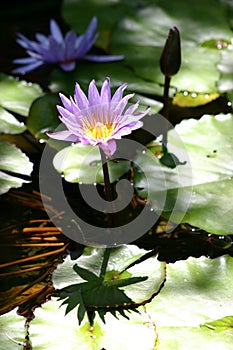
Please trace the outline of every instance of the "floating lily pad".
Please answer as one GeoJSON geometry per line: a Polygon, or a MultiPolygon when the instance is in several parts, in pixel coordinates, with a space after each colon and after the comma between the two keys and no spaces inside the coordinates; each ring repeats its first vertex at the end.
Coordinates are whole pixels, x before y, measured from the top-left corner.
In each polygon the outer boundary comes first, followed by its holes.
{"type": "MultiPolygon", "coordinates": [[[[127,286],[118,287],[131,299],[131,305],[144,303],[150,300],[160,289],[165,279],[166,271],[166,264],[158,261],[156,257],[153,257],[141,263],[136,264],[128,269],[129,264],[130,265],[146,253],[146,251],[137,247],[132,245],[133,246],[120,246],[122,247],[112,249],[106,273],[105,282],[115,283],[120,280],[120,283],[127,279],[130,273],[130,277],[147,277],[147,280],[127,286]],[[114,270],[114,279],[109,280],[109,277],[114,270]],[[119,276],[124,272],[128,272],[123,276],[119,280],[119,276]]],[[[60,289],[65,287],[70,284],[84,282],[82,278],[77,275],[72,268],[76,262],[81,267],[89,270],[97,276],[100,274],[101,263],[102,263],[104,249],[100,248],[86,248],[86,249],[83,255],[75,261],[71,260],[68,256],[62,265],[59,265],[53,274],[53,282],[55,287],[60,289]]],[[[95,295],[93,294],[92,298],[93,306],[95,305],[95,295]]],[[[106,303],[104,299],[104,295],[102,295],[102,304],[106,303]]],[[[120,299],[118,305],[119,306],[125,306],[120,304],[120,299]]]]}
{"type": "Polygon", "coordinates": [[[211,330],[218,331],[232,331],[233,325],[233,316],[226,316],[224,317],[210,322],[206,322],[206,323],[202,325],[202,327],[206,327],[211,330]]]}
{"type": "Polygon", "coordinates": [[[21,175],[30,175],[32,171],[33,164],[29,160],[27,156],[23,153],[14,145],[7,142],[3,140],[0,140],[0,194],[6,193],[11,188],[15,188],[19,187],[24,183],[29,182],[19,176],[21,175]]]}
{"type": "Polygon", "coordinates": [[[0,76],[0,105],[4,108],[12,112],[15,112],[23,116],[27,116],[32,102],[38,97],[42,95],[43,93],[41,89],[38,84],[27,83],[26,81],[14,79],[13,77],[2,74],[0,76]]]}
{"type": "Polygon", "coordinates": [[[156,325],[159,341],[159,350],[184,350],[188,348],[193,349],[197,348],[201,350],[212,349],[216,349],[227,350],[231,348],[233,338],[233,334],[229,329],[220,331],[219,326],[224,323],[226,327],[233,320],[225,317],[233,315],[232,296],[232,282],[233,258],[228,256],[223,256],[213,260],[203,257],[198,259],[190,258],[186,261],[178,261],[167,266],[167,281],[160,293],[146,308],[152,320],[156,325]],[[211,325],[213,321],[213,328],[211,325]]]}
{"type": "MultiPolygon", "coordinates": [[[[63,348],[74,350],[78,347],[81,350],[109,349],[113,350],[118,349],[152,350],[156,348],[160,350],[184,350],[188,348],[204,350],[208,349],[216,349],[227,350],[231,348],[233,337],[230,327],[232,320],[233,309],[232,304],[232,280],[233,258],[226,255],[212,260],[204,257],[198,259],[190,258],[186,261],[177,261],[176,263],[167,265],[167,276],[165,285],[155,299],[145,306],[138,309],[140,313],[131,313],[128,320],[119,315],[118,319],[109,314],[106,315],[105,325],[97,315],[93,327],[90,327],[86,316],[81,327],[77,327],[77,317],[75,309],[64,317],[65,309],[55,297],[35,310],[35,319],[30,322],[29,333],[29,341],[33,347],[39,350],[46,348],[53,350],[63,348]]],[[[1,328],[0,337],[1,345],[7,350],[15,350],[16,342],[24,343],[26,339],[24,324],[25,319],[17,315],[16,310],[13,310],[7,314],[1,316],[0,323],[1,328]]],[[[74,275],[66,261],[62,267],[68,267],[60,270],[60,286],[64,285],[64,279],[68,284],[78,275],[74,275]]],[[[93,250],[86,253],[84,265],[88,267],[87,262],[92,260],[92,265],[97,272],[98,267],[94,263],[96,257],[92,259],[93,250]]],[[[121,265],[120,258],[113,264],[117,269],[121,265]]],[[[124,261],[122,265],[126,267],[127,255],[122,254],[124,261]]],[[[134,251],[135,257],[139,258],[137,251],[134,251]]]]}
{"type": "Polygon", "coordinates": [[[182,122],[169,132],[169,143],[168,147],[169,151],[177,155],[181,161],[186,161],[186,165],[180,165],[174,169],[163,167],[159,164],[159,160],[152,156],[148,157],[144,155],[140,155],[136,160],[144,171],[144,174],[140,173],[135,175],[135,185],[141,195],[147,195],[151,199],[153,208],[156,210],[160,209],[169,212],[168,218],[171,214],[174,221],[178,220],[189,223],[210,232],[218,234],[232,234],[233,209],[232,204],[229,200],[233,194],[233,164],[232,160],[233,144],[233,138],[232,134],[233,124],[232,114],[214,116],[206,115],[198,121],[191,119],[182,122]],[[178,142],[183,142],[183,147],[179,148],[178,142]]]}
{"type": "Polygon", "coordinates": [[[34,100],[31,106],[27,120],[26,124],[29,131],[37,138],[41,138],[48,139],[46,132],[50,132],[54,130],[60,123],[58,116],[59,114],[55,106],[62,103],[58,95],[59,94],[50,94],[52,93],[43,95],[34,100]]]}
{"type": "MultiPolygon", "coordinates": [[[[129,70],[137,80],[142,79],[136,91],[140,93],[145,93],[147,83],[154,84],[154,93],[161,96],[162,92],[161,86],[164,82],[164,78],[159,68],[159,61],[170,27],[177,26],[181,34],[182,60],[181,70],[172,79],[172,86],[179,90],[207,94],[218,93],[217,84],[219,77],[217,66],[222,60],[222,51],[229,50],[232,34],[228,16],[228,4],[218,0],[203,0],[200,4],[193,3],[188,6],[186,0],[178,0],[172,4],[168,0],[155,4],[153,0],[147,0],[140,4],[133,1],[128,2],[114,3],[110,0],[104,2],[94,1],[88,11],[89,18],[85,17],[87,7],[86,1],[82,0],[76,3],[70,0],[65,0],[63,8],[63,15],[67,22],[79,32],[84,30],[92,16],[97,16],[99,20],[99,27],[100,35],[96,45],[113,53],[125,55],[125,60],[113,64],[121,70],[129,70]],[[77,20],[76,12],[80,14],[80,21],[77,20]],[[227,47],[219,45],[227,42],[227,47]]],[[[98,76],[102,80],[111,72],[106,64],[91,65],[92,78],[98,76]],[[101,69],[106,66],[106,73],[101,69]]],[[[118,76],[112,73],[112,81],[119,81],[118,76]]],[[[76,74],[77,79],[86,84],[85,79],[76,74]]],[[[200,104],[204,101],[199,100],[200,104]]]]}
{"type": "Polygon", "coordinates": [[[26,127],[23,122],[19,122],[14,116],[7,111],[1,107],[0,108],[0,133],[15,134],[17,134],[22,132],[26,130],[26,127]]]}
{"type": "MultiPolygon", "coordinates": [[[[71,146],[67,147],[60,151],[55,155],[53,163],[55,168],[58,172],[63,174],[65,178],[68,182],[77,182],[87,184],[99,183],[103,183],[104,181],[101,158],[100,155],[99,148],[87,145],[83,145],[78,143],[71,146]]],[[[121,176],[128,171],[130,166],[130,162],[125,160],[118,161],[120,162],[110,161],[108,162],[110,178],[111,183],[116,180],[121,176]]]]}
{"type": "Polygon", "coordinates": [[[221,72],[221,76],[219,81],[218,82],[218,88],[221,93],[227,93],[227,95],[230,101],[233,102],[233,63],[232,65],[233,59],[233,50],[231,47],[231,50],[225,51],[222,53],[222,57],[221,61],[218,66],[219,71],[221,72]]]}
{"type": "MultiPolygon", "coordinates": [[[[126,66],[125,63],[121,62],[105,63],[79,62],[76,69],[69,73],[58,70],[54,70],[51,75],[51,80],[50,89],[54,92],[62,91],[72,96],[74,92],[75,83],[79,82],[85,92],[87,91],[87,87],[92,79],[96,79],[96,85],[100,87],[107,76],[111,78],[111,85],[112,91],[116,90],[121,84],[127,83],[127,88],[126,92],[132,91],[141,94],[147,94],[148,99],[151,97],[150,105],[156,113],[161,107],[161,102],[155,101],[153,97],[156,95],[161,95],[164,88],[155,82],[136,75],[135,74],[130,67],[126,66]],[[156,103],[158,108],[154,108],[156,103]]],[[[174,93],[174,89],[172,89],[170,93],[174,93]]]]}

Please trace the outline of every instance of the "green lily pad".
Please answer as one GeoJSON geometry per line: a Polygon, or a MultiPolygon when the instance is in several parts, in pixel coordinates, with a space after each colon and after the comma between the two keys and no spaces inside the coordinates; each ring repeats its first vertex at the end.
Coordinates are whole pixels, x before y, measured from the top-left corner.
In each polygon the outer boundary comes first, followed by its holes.
{"type": "Polygon", "coordinates": [[[134,1],[121,2],[103,1],[93,1],[91,6],[85,1],[80,1],[78,4],[74,2],[65,0],[63,4],[62,12],[66,22],[70,24],[75,31],[80,34],[85,31],[92,17],[97,16],[98,18],[98,24],[97,31],[100,35],[97,42],[98,46],[104,49],[108,48],[112,33],[114,29],[116,23],[127,13],[133,13],[137,5],[134,1]],[[80,14],[77,21],[77,14],[75,20],[75,12],[80,14]]]}
{"type": "Polygon", "coordinates": [[[26,130],[24,123],[18,121],[14,116],[4,109],[5,108],[0,107],[0,133],[15,134],[21,133],[22,132],[26,130]]]}
{"type": "Polygon", "coordinates": [[[233,325],[233,316],[226,316],[220,319],[209,322],[206,323],[202,325],[202,327],[206,327],[212,330],[217,331],[232,331],[233,325]]]}
{"type": "Polygon", "coordinates": [[[231,348],[233,338],[233,334],[230,330],[219,332],[216,326],[208,327],[214,320],[220,319],[230,322],[225,317],[233,314],[232,297],[232,282],[233,258],[228,256],[223,256],[213,260],[203,257],[198,259],[190,258],[186,261],[178,261],[167,266],[167,281],[160,293],[146,308],[151,319],[156,325],[159,341],[159,350],[165,350],[169,349],[173,350],[198,349],[204,350],[209,349],[216,349],[227,350],[231,348]]]}
{"type": "Polygon", "coordinates": [[[26,81],[14,79],[13,77],[2,74],[0,76],[0,105],[4,108],[12,112],[15,112],[23,116],[27,116],[32,102],[38,97],[42,95],[43,93],[41,89],[38,84],[27,83],[26,81]]]}
{"type": "Polygon", "coordinates": [[[16,188],[22,186],[22,184],[28,182],[28,181],[20,177],[20,175],[30,175],[32,171],[33,164],[29,160],[27,156],[23,153],[14,145],[7,142],[3,140],[0,140],[0,194],[8,192],[10,188],[16,188]]]}
{"type": "Polygon", "coordinates": [[[233,63],[232,65],[233,57],[233,49],[230,50],[222,52],[222,57],[221,61],[218,66],[219,71],[221,72],[221,76],[219,81],[218,82],[218,88],[221,93],[226,93],[228,97],[231,102],[233,101],[233,63]]]}
{"type": "MultiPolygon", "coordinates": [[[[121,84],[127,83],[127,88],[126,93],[134,92],[140,94],[151,96],[150,104],[154,112],[158,112],[161,107],[161,103],[154,101],[154,95],[162,95],[163,89],[159,84],[155,82],[136,75],[124,62],[101,63],[83,62],[78,62],[77,67],[74,71],[67,73],[60,70],[54,70],[51,74],[51,80],[50,89],[54,92],[62,91],[69,95],[73,95],[76,81],[79,82],[85,92],[87,91],[87,87],[92,79],[96,79],[96,85],[100,87],[107,76],[111,78],[111,85],[112,91],[116,90],[121,84]]],[[[174,92],[171,88],[171,93],[174,92]]]]}
{"type": "MultiPolygon", "coordinates": [[[[233,334],[230,329],[233,311],[232,300],[232,283],[233,257],[224,256],[212,260],[204,257],[198,259],[192,258],[167,265],[167,276],[165,284],[158,296],[145,306],[138,309],[140,313],[131,313],[129,321],[121,316],[117,319],[110,314],[106,315],[105,325],[97,315],[93,327],[90,327],[86,316],[81,327],[77,327],[77,316],[75,310],[64,316],[66,306],[60,306],[60,302],[55,297],[35,310],[35,318],[30,322],[29,333],[29,339],[34,349],[41,350],[47,348],[54,350],[61,348],[74,350],[78,347],[81,350],[109,349],[113,350],[118,349],[152,350],[156,349],[161,350],[175,350],[198,349],[202,350],[213,349],[227,350],[231,348],[233,339],[233,334]]],[[[15,342],[25,343],[25,330],[24,325],[25,319],[17,314],[15,309],[7,314],[1,316],[0,323],[1,330],[0,335],[0,342],[5,350],[14,350],[16,346],[15,342]]],[[[73,282],[74,275],[68,263],[67,269],[60,270],[60,283],[66,279],[68,283],[73,282]]],[[[91,254],[95,252],[89,248],[85,252],[85,262],[82,263],[87,267],[87,261],[92,260],[90,264],[97,271],[98,267],[94,263],[95,259],[91,254]]],[[[123,255],[124,251],[115,264],[116,270],[121,263],[120,258],[124,259],[123,266],[127,267],[127,254],[123,255]]],[[[141,253],[134,252],[135,256],[139,257],[141,253]]],[[[67,262],[60,266],[64,267],[67,262]]],[[[147,271],[151,270],[147,266],[147,271]]]]}
{"type": "MultiPolygon", "coordinates": [[[[55,168],[58,172],[63,174],[65,178],[68,182],[77,182],[86,184],[103,183],[104,181],[101,158],[100,155],[99,148],[87,145],[83,145],[79,143],[77,143],[72,146],[67,147],[58,152],[55,156],[53,162],[55,168]]],[[[116,180],[121,176],[128,171],[130,166],[130,161],[122,160],[118,162],[112,161],[108,161],[110,180],[112,182],[116,180]]]]}
{"type": "MultiPolygon", "coordinates": [[[[131,307],[135,304],[141,304],[149,301],[160,289],[165,278],[166,272],[166,264],[157,260],[155,256],[143,262],[134,265],[128,268],[133,263],[141,257],[145,255],[146,251],[137,247],[132,245],[133,246],[120,246],[122,247],[112,249],[106,273],[105,282],[113,283],[115,286],[119,281],[119,287],[131,301],[131,307]],[[141,282],[124,286],[123,282],[127,280],[129,276],[130,273],[131,278],[147,277],[147,279],[141,282]],[[114,270],[115,271],[114,278],[109,281],[109,275],[111,275],[114,270]],[[124,272],[126,277],[119,279],[118,277],[117,271],[121,276],[124,272]]],[[[53,282],[55,287],[60,289],[66,287],[70,284],[84,282],[83,278],[79,277],[72,268],[75,263],[77,263],[79,267],[87,269],[96,276],[99,276],[104,248],[86,248],[83,255],[75,261],[71,260],[68,256],[62,265],[59,265],[53,274],[53,282]]],[[[95,296],[93,293],[92,298],[92,303],[95,303],[95,296]]],[[[102,298],[103,305],[105,302],[103,293],[102,298]]],[[[119,299],[118,306],[122,306],[119,299]]],[[[107,303],[105,307],[107,308],[107,303]]]]}
{"type": "MultiPolygon", "coordinates": [[[[143,350],[153,350],[157,338],[155,326],[151,323],[147,314],[142,309],[140,313],[133,313],[130,317],[130,321],[121,317],[117,319],[111,315],[106,315],[106,323],[104,324],[98,316],[92,328],[86,318],[84,324],[77,328],[77,319],[75,311],[71,311],[68,315],[64,316],[64,306],[60,307],[60,302],[55,298],[54,298],[35,310],[35,316],[34,320],[30,322],[29,335],[29,341],[35,350],[40,350],[44,349],[55,350],[62,348],[69,350],[73,350],[77,349],[84,350],[109,349],[113,350],[126,349],[127,343],[135,350],[141,350],[143,338],[143,350]]],[[[15,342],[23,344],[26,340],[25,328],[24,327],[25,319],[17,315],[16,309],[0,317],[0,338],[1,346],[6,350],[14,350],[18,347],[15,342]]]]}
{"type": "MultiPolygon", "coordinates": [[[[172,79],[172,86],[179,90],[207,94],[218,93],[217,85],[220,73],[216,66],[222,61],[222,53],[229,50],[232,34],[229,20],[227,4],[219,0],[203,0],[200,4],[193,3],[188,6],[186,0],[178,0],[172,4],[168,0],[155,4],[153,0],[146,0],[141,5],[134,1],[114,3],[110,0],[103,2],[94,0],[88,11],[88,19],[86,15],[87,5],[85,0],[81,0],[75,3],[70,0],[66,0],[62,9],[63,15],[72,28],[83,32],[92,16],[97,16],[99,20],[99,27],[100,35],[96,45],[115,54],[125,54],[125,61],[113,63],[120,71],[127,70],[138,80],[142,80],[136,91],[144,94],[148,84],[154,84],[154,95],[161,95],[164,78],[159,69],[159,61],[169,30],[173,25],[177,26],[181,34],[182,62],[181,69],[172,79]],[[78,22],[76,13],[81,14],[78,22]],[[227,47],[219,45],[227,42],[227,47]]],[[[90,64],[92,77],[97,77],[102,80],[108,75],[112,77],[112,81],[119,81],[118,75],[108,69],[108,64],[90,64]]],[[[85,78],[80,77],[81,67],[75,79],[85,84],[85,78]]],[[[220,92],[226,88],[219,86],[220,92]]],[[[54,83],[56,84],[56,77],[54,83]]]]}
{"type": "Polygon", "coordinates": [[[28,130],[37,138],[48,139],[48,136],[44,133],[53,131],[60,123],[58,116],[59,114],[55,106],[62,103],[58,95],[59,94],[53,94],[49,93],[39,97],[33,101],[29,113],[28,117],[26,122],[28,130]]]}
{"type": "Polygon", "coordinates": [[[168,140],[169,138],[168,150],[178,156],[181,161],[187,160],[186,165],[180,165],[174,169],[164,167],[159,164],[159,160],[150,153],[150,156],[140,155],[135,161],[142,166],[140,167],[144,170],[144,174],[135,172],[135,186],[140,194],[148,197],[151,200],[153,209],[169,212],[165,216],[175,221],[186,222],[210,232],[218,234],[232,234],[232,229],[233,211],[232,204],[229,200],[233,194],[233,164],[232,160],[233,144],[232,130],[233,126],[233,119],[231,114],[226,115],[211,116],[207,115],[202,117],[199,121],[191,119],[182,122],[169,132],[168,140]],[[179,149],[179,142],[183,142],[183,146],[179,149]]]}

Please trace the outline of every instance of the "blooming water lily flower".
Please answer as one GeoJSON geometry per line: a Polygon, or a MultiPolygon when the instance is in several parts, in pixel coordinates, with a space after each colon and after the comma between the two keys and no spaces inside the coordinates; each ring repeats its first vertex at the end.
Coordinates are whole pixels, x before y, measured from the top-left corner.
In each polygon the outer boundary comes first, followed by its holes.
{"type": "Polygon", "coordinates": [[[89,144],[95,146],[99,146],[107,156],[112,156],[116,150],[116,139],[121,139],[122,136],[130,134],[133,130],[141,128],[144,123],[139,120],[149,112],[149,107],[142,112],[135,113],[139,106],[139,102],[127,106],[129,100],[135,94],[129,94],[123,97],[123,93],[127,86],[126,83],[120,86],[111,98],[110,79],[107,77],[102,86],[100,94],[93,79],[90,83],[88,90],[88,98],[78,84],[76,84],[74,98],[68,98],[62,94],[60,94],[61,99],[64,106],[56,106],[60,114],[60,119],[66,126],[68,130],[65,130],[52,133],[47,133],[51,138],[74,142],[80,142],[83,144],[89,144]]]}
{"type": "Polygon", "coordinates": [[[15,59],[12,63],[23,65],[13,70],[13,73],[25,74],[45,64],[57,64],[65,71],[70,71],[74,69],[76,65],[76,60],[87,60],[97,62],[110,62],[124,59],[124,56],[120,55],[92,55],[88,54],[89,51],[93,46],[97,39],[98,35],[96,31],[98,21],[96,17],[93,17],[86,31],[82,35],[78,36],[71,30],[66,33],[65,37],[63,37],[62,33],[57,23],[53,20],[50,21],[50,29],[51,33],[47,38],[44,34],[37,33],[36,36],[37,41],[32,41],[30,40],[20,33],[19,32],[17,41],[26,51],[30,57],[15,59]]]}

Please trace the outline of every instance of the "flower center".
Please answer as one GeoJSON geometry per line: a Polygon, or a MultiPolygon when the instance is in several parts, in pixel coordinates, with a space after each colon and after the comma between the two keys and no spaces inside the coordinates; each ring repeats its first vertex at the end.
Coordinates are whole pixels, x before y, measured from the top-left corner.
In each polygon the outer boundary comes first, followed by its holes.
{"type": "Polygon", "coordinates": [[[97,123],[94,127],[88,130],[88,134],[93,137],[93,138],[97,140],[100,139],[105,139],[109,137],[112,133],[114,129],[114,125],[113,124],[109,124],[105,125],[101,123],[97,123]]]}

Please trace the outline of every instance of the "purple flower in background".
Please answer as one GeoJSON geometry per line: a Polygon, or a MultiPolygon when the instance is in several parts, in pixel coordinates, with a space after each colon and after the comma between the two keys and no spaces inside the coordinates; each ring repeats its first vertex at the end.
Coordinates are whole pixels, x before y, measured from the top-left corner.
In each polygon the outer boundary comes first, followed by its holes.
{"type": "Polygon", "coordinates": [[[98,36],[96,32],[97,24],[98,22],[96,17],[93,17],[86,31],[78,37],[73,30],[68,31],[64,37],[57,23],[53,20],[50,21],[50,29],[51,33],[47,38],[44,34],[37,33],[35,37],[37,41],[31,41],[19,32],[17,41],[26,51],[30,57],[15,59],[13,63],[22,65],[22,66],[13,70],[13,73],[25,74],[45,64],[57,64],[65,71],[70,71],[74,69],[76,65],[76,60],[87,60],[97,62],[108,62],[121,60],[125,57],[121,55],[114,56],[110,55],[92,55],[88,54],[89,51],[93,46],[98,36]]]}
{"type": "Polygon", "coordinates": [[[113,155],[116,150],[116,139],[121,139],[122,136],[130,134],[134,130],[140,128],[144,124],[139,120],[150,111],[148,107],[144,112],[133,113],[139,108],[139,101],[126,108],[129,100],[135,94],[129,94],[123,97],[123,93],[128,84],[121,85],[111,98],[110,79],[106,78],[99,93],[94,80],[90,81],[87,98],[77,82],[74,95],[74,97],[69,99],[61,93],[60,96],[64,107],[56,106],[60,114],[60,119],[66,126],[68,130],[65,130],[48,134],[51,138],[62,140],[76,142],[98,146],[104,151],[107,156],[113,155]]]}

